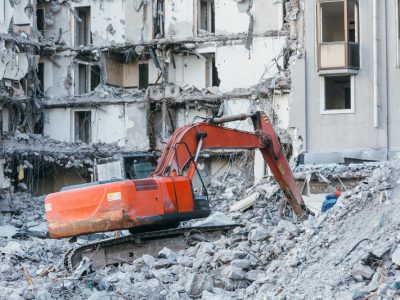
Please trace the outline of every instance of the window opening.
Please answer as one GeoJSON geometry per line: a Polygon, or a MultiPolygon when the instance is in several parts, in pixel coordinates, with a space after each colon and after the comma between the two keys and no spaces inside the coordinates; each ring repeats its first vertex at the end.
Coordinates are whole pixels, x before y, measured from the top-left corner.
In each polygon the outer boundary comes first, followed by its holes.
{"type": "Polygon", "coordinates": [[[75,125],[74,123],[75,129],[74,127],[75,135],[74,140],[77,141],[81,141],[85,143],[90,143],[91,139],[91,112],[89,111],[77,111],[74,113],[75,125]]]}

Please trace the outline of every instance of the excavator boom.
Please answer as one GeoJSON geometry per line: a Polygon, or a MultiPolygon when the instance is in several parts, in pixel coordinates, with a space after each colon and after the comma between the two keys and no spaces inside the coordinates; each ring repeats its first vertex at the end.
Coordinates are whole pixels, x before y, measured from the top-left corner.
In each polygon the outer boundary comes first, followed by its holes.
{"type": "Polygon", "coordinates": [[[169,140],[156,169],[147,179],[135,180],[118,180],[107,183],[97,182],[92,185],[56,193],[48,195],[45,200],[46,217],[51,237],[58,238],[97,232],[143,227],[160,224],[175,224],[181,221],[209,216],[210,212],[207,196],[194,194],[191,182],[196,170],[197,162],[201,150],[210,149],[259,149],[295,213],[300,218],[306,211],[301,195],[297,187],[292,173],[279,140],[267,116],[261,112],[257,112],[251,115],[242,114],[237,116],[210,119],[203,122],[186,125],[176,130],[169,140]],[[221,126],[223,123],[247,119],[252,118],[255,132],[242,131],[221,126]]]}

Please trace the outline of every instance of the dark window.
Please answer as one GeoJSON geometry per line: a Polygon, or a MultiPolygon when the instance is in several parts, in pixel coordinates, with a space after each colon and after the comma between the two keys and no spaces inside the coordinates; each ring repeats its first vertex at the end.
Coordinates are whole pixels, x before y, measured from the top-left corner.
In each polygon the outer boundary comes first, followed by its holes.
{"type": "Polygon", "coordinates": [[[34,128],[33,133],[38,134],[43,134],[44,125],[43,121],[44,117],[43,113],[41,113],[39,118],[35,124],[34,123],[34,128]]]}
{"type": "Polygon", "coordinates": [[[139,64],[139,89],[146,89],[148,86],[149,79],[149,75],[148,64],[139,64]]]}
{"type": "Polygon", "coordinates": [[[220,80],[218,76],[218,70],[216,66],[215,57],[213,57],[212,60],[212,85],[215,86],[219,86],[220,84],[220,80]]]}
{"type": "Polygon", "coordinates": [[[91,139],[91,112],[89,111],[76,111],[74,114],[75,125],[74,123],[75,129],[74,127],[75,136],[74,140],[77,141],[79,140],[85,143],[90,143],[91,139]]]}
{"type": "Polygon", "coordinates": [[[206,59],[206,85],[207,87],[212,86],[219,86],[220,84],[220,80],[218,76],[218,70],[216,66],[215,58],[215,54],[207,54],[205,55],[206,59]]]}
{"type": "Polygon", "coordinates": [[[101,71],[99,66],[97,65],[92,65],[91,67],[90,84],[90,91],[93,91],[100,83],[100,75],[101,71]]]}
{"type": "Polygon", "coordinates": [[[198,11],[198,23],[199,33],[204,32],[210,32],[214,33],[215,31],[215,14],[214,1],[212,0],[199,0],[198,11]]]}
{"type": "Polygon", "coordinates": [[[325,88],[324,86],[325,98],[325,110],[336,110],[351,109],[352,102],[351,99],[352,95],[351,88],[351,76],[328,76],[324,78],[325,88]]]}
{"type": "Polygon", "coordinates": [[[126,174],[126,179],[139,179],[148,177],[149,174],[154,171],[157,164],[157,158],[152,155],[144,155],[142,156],[135,156],[129,157],[131,156],[124,157],[124,166],[126,174]]]}
{"type": "Polygon", "coordinates": [[[43,35],[44,31],[44,10],[42,9],[37,9],[36,14],[36,20],[37,30],[41,32],[43,35]]]}
{"type": "Polygon", "coordinates": [[[165,36],[165,17],[164,0],[157,0],[156,9],[156,13],[154,19],[154,38],[161,38],[165,36]]]}
{"type": "Polygon", "coordinates": [[[37,74],[38,84],[36,87],[36,96],[40,96],[43,94],[44,90],[44,63],[39,63],[38,66],[37,74]]]}
{"type": "Polygon", "coordinates": [[[78,18],[76,20],[76,27],[75,36],[76,46],[83,45],[88,45],[91,43],[90,24],[90,7],[78,7],[80,8],[76,8],[76,14],[78,18]]]}
{"type": "Polygon", "coordinates": [[[333,2],[321,3],[321,24],[322,42],[332,42],[345,41],[345,33],[344,12],[345,14],[344,5],[344,1],[337,2],[333,2]]]}
{"type": "Polygon", "coordinates": [[[84,94],[88,92],[88,83],[87,85],[88,79],[88,66],[83,64],[79,64],[78,67],[78,76],[77,81],[78,87],[77,92],[78,90],[78,94],[84,94]]]}

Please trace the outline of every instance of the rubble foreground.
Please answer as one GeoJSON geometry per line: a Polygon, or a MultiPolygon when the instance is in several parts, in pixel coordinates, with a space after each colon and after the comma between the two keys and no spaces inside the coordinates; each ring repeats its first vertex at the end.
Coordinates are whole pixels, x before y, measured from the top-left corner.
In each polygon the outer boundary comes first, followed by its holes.
{"type": "MultiPolygon", "coordinates": [[[[83,260],[79,267],[71,274],[64,269],[63,261],[64,253],[77,243],[84,242],[83,238],[53,240],[43,236],[43,197],[33,198],[24,193],[14,195],[12,201],[17,210],[8,224],[0,227],[0,275],[0,299],[191,299],[195,298],[212,299],[393,299],[400,297],[400,243],[398,208],[400,201],[400,157],[392,161],[379,163],[367,171],[355,168],[335,170],[342,173],[354,171],[366,177],[354,188],[343,193],[336,205],[326,213],[310,216],[306,220],[295,222],[290,211],[279,198],[279,190],[274,180],[267,178],[252,187],[240,173],[213,181],[209,189],[214,213],[210,221],[234,222],[244,224],[214,242],[203,241],[194,246],[178,252],[165,248],[156,256],[146,255],[128,264],[123,264],[92,271],[89,258],[83,260]],[[248,199],[248,207],[232,209],[233,204],[244,198],[248,199]]],[[[301,177],[308,172],[314,172],[314,168],[301,167],[295,177],[301,177]]],[[[104,238],[102,233],[91,238],[104,238]]]]}

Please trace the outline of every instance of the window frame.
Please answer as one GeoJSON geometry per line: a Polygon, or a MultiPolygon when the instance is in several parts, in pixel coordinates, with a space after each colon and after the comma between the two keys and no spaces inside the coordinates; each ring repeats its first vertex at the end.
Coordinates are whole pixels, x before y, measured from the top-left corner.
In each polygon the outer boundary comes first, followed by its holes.
{"type": "Polygon", "coordinates": [[[344,114],[354,114],[355,112],[355,75],[343,74],[336,74],[333,76],[320,76],[320,114],[323,115],[344,114]],[[342,76],[342,77],[346,76],[350,77],[350,86],[351,92],[350,90],[351,99],[350,104],[351,102],[351,108],[349,109],[328,109],[328,110],[324,107],[326,106],[325,89],[325,78],[328,77],[334,77],[337,76],[342,76]]]}
{"type": "Polygon", "coordinates": [[[86,142],[79,139],[76,139],[76,132],[75,128],[76,122],[76,117],[77,113],[82,112],[88,112],[90,113],[90,117],[89,136],[89,140],[87,144],[89,145],[92,144],[93,140],[92,134],[93,130],[92,125],[93,125],[93,121],[92,117],[93,113],[91,109],[79,108],[81,109],[74,109],[71,111],[72,113],[71,131],[72,135],[72,142],[74,142],[81,141],[81,142],[86,144],[86,142]]]}
{"type": "MultiPolygon", "coordinates": [[[[86,41],[84,41],[83,46],[87,46],[92,44],[91,29],[91,15],[92,11],[91,10],[91,6],[78,6],[73,9],[75,10],[75,14],[79,16],[79,12],[82,11],[86,13],[87,23],[87,28],[85,28],[86,37],[86,41]]],[[[78,39],[79,37],[78,30],[81,25],[79,21],[75,19],[74,26],[74,43],[75,47],[79,47],[83,43],[79,43],[78,39]]]]}
{"type": "Polygon", "coordinates": [[[315,24],[316,28],[316,46],[317,70],[320,72],[339,69],[348,69],[359,70],[361,66],[360,49],[360,21],[359,0],[316,0],[315,4],[316,6],[316,20],[315,24]],[[338,2],[343,2],[344,41],[325,42],[323,40],[323,20],[322,5],[329,3],[336,3],[334,2],[340,3],[338,2]],[[330,44],[332,45],[336,44],[337,45],[344,44],[344,66],[324,67],[322,65],[322,47],[330,44]],[[350,30],[349,18],[350,6],[352,2],[354,2],[355,8],[355,38],[355,42],[351,42],[349,36],[349,28],[350,30]],[[355,46],[357,47],[358,55],[358,67],[356,62],[351,63],[351,55],[352,51],[350,46],[354,47],[355,46]]]}
{"type": "Polygon", "coordinates": [[[215,33],[215,1],[213,0],[198,0],[197,3],[197,12],[196,16],[197,20],[196,19],[197,29],[197,35],[201,35],[202,34],[199,30],[204,30],[208,33],[215,33]],[[207,28],[206,30],[201,28],[201,3],[202,1],[207,2],[207,28]],[[213,8],[214,10],[214,19],[213,16],[213,8]],[[213,22],[214,24],[214,29],[213,26],[213,22]]]}

